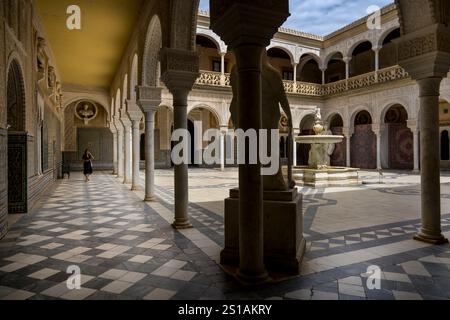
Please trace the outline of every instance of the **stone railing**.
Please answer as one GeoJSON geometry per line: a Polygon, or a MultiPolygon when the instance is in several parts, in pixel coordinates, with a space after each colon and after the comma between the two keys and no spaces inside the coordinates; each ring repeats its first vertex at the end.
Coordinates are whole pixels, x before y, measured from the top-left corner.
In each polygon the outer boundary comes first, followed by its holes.
{"type": "Polygon", "coordinates": [[[230,74],[225,74],[222,80],[222,74],[217,72],[205,71],[201,71],[200,76],[196,81],[197,86],[198,85],[219,86],[230,86],[230,74]]]}
{"type": "MultiPolygon", "coordinates": [[[[395,66],[383,69],[382,69],[377,72],[372,72],[352,77],[347,80],[342,80],[324,85],[312,83],[288,81],[287,80],[283,81],[284,88],[286,93],[303,95],[308,96],[326,96],[343,93],[351,90],[355,90],[369,87],[373,85],[398,80],[405,79],[409,77],[408,73],[404,69],[399,66],[395,66]]],[[[196,80],[196,85],[221,86],[230,87],[230,74],[221,75],[221,73],[206,71],[201,71],[201,76],[196,80]]]]}

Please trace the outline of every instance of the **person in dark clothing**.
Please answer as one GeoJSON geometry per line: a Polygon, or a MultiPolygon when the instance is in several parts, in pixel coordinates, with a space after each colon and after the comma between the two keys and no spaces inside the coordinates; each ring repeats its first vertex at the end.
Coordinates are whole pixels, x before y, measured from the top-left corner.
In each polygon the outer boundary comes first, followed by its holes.
{"type": "Polygon", "coordinates": [[[86,149],[83,155],[82,159],[84,163],[84,170],[83,172],[86,178],[86,182],[90,181],[90,177],[93,173],[92,160],[93,162],[94,158],[88,149],[86,149]]]}

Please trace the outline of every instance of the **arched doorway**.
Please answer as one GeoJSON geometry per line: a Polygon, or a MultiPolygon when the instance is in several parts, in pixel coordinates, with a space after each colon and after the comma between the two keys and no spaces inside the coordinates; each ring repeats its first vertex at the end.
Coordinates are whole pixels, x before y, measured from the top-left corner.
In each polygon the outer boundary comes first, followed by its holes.
{"type": "MultiPolygon", "coordinates": [[[[339,167],[346,167],[346,142],[345,137],[342,142],[335,145],[335,149],[331,157],[331,165],[339,167]]],[[[333,135],[343,135],[343,119],[338,113],[331,118],[329,125],[329,128],[333,135]]]]}
{"type": "MultiPolygon", "coordinates": [[[[386,128],[384,141],[382,141],[382,145],[384,145],[387,137],[387,151],[388,156],[387,167],[388,169],[403,170],[412,170],[414,166],[414,149],[413,134],[407,126],[408,115],[406,109],[400,105],[394,105],[387,110],[384,120],[386,128]]],[[[382,161],[385,167],[385,161],[382,161]]],[[[381,153],[385,155],[385,152],[381,153]]]]}
{"type": "MultiPolygon", "coordinates": [[[[297,164],[300,166],[307,166],[309,161],[309,154],[311,147],[311,145],[307,144],[298,144],[297,147],[297,164]]],[[[305,116],[302,120],[300,124],[300,132],[299,136],[311,135],[315,134],[313,130],[314,123],[315,119],[314,115],[310,114],[310,115],[305,116]]]]}
{"type": "Polygon", "coordinates": [[[26,213],[28,208],[27,183],[27,135],[25,125],[25,102],[24,83],[22,73],[19,65],[17,61],[13,60],[8,71],[7,94],[7,113],[8,135],[8,213],[26,213]]]}
{"type": "Polygon", "coordinates": [[[450,159],[450,150],[449,131],[445,130],[441,132],[441,161],[449,161],[450,159]]]}
{"type": "Polygon", "coordinates": [[[203,166],[203,150],[208,146],[209,142],[207,141],[203,141],[203,136],[207,130],[212,129],[219,129],[219,121],[218,117],[213,110],[206,106],[201,106],[193,108],[188,115],[188,130],[191,136],[190,157],[192,165],[199,165],[199,163],[195,164],[195,151],[202,164],[199,166],[203,166]]]}
{"type": "Polygon", "coordinates": [[[355,116],[354,123],[354,133],[351,139],[351,166],[356,168],[367,169],[375,169],[377,165],[376,152],[376,136],[372,130],[372,118],[369,112],[364,110],[360,112],[355,116]]]}

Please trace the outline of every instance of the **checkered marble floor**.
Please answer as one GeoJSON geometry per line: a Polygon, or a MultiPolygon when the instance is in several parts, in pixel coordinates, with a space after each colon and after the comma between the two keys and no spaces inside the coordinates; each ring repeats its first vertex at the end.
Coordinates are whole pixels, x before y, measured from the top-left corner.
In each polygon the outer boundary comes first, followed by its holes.
{"type": "MultiPolygon", "coordinates": [[[[0,241],[0,300],[49,299],[81,300],[86,299],[149,299],[292,299],[313,300],[348,299],[450,299],[450,246],[432,246],[412,241],[411,237],[420,226],[420,220],[410,220],[326,233],[316,232],[309,223],[304,228],[309,243],[301,277],[275,284],[269,284],[249,290],[241,287],[222,272],[215,259],[223,243],[223,215],[208,209],[202,203],[192,202],[189,209],[194,230],[176,231],[171,228],[167,216],[173,212],[173,190],[163,183],[157,185],[158,204],[147,204],[112,175],[97,173],[91,183],[85,183],[80,175],[74,174],[71,180],[61,180],[31,214],[22,217],[10,230],[6,238],[0,241]],[[370,279],[368,266],[377,265],[381,270],[381,289],[369,290],[367,284],[370,279]],[[70,290],[67,285],[69,267],[78,267],[81,272],[81,290],[70,290]]],[[[222,186],[223,174],[214,170],[195,170],[190,173],[195,184],[196,174],[208,174],[208,184],[198,176],[202,183],[196,183],[195,190],[204,193],[214,187],[228,189],[233,182],[225,181],[226,187],[222,186]]],[[[313,197],[305,197],[305,213],[314,221],[308,210],[319,202],[313,197]]],[[[450,235],[450,215],[443,215],[443,231],[450,235]]],[[[157,171],[161,178],[172,178],[169,171],[157,171]]],[[[404,194],[417,187],[407,185],[404,194]]],[[[235,179],[235,172],[231,171],[229,179],[235,179]]]]}

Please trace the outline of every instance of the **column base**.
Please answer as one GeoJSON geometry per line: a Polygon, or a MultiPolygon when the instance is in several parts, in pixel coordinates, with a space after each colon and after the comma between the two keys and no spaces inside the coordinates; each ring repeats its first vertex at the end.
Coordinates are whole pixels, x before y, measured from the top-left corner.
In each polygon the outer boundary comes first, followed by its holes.
{"type": "Polygon", "coordinates": [[[141,189],[137,186],[132,186],[131,189],[131,191],[138,191],[141,189]]]}
{"type": "Polygon", "coordinates": [[[131,184],[132,182],[132,181],[125,179],[123,182],[123,184],[131,184]]]}
{"type": "Polygon", "coordinates": [[[172,223],[172,227],[177,230],[188,229],[193,228],[192,224],[188,221],[184,222],[178,222],[174,221],[176,222],[172,223]]]}
{"type": "Polygon", "coordinates": [[[441,234],[436,236],[434,235],[430,235],[422,231],[421,231],[416,235],[414,236],[414,240],[415,240],[431,244],[436,245],[440,245],[449,243],[449,240],[446,238],[441,234]]]}
{"type": "Polygon", "coordinates": [[[157,202],[157,198],[154,196],[145,196],[144,201],[147,202],[157,202]]]}

